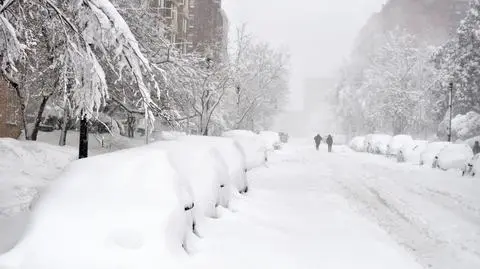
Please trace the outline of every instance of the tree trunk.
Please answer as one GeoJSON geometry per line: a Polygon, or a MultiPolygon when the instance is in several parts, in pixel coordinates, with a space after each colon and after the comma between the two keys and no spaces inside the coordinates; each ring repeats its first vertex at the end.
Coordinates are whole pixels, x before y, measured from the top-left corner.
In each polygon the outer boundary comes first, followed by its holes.
{"type": "Polygon", "coordinates": [[[65,104],[64,111],[63,120],[61,129],[61,133],[59,141],[59,146],[64,146],[66,145],[66,141],[68,129],[68,124],[70,117],[69,113],[69,109],[68,104],[65,104]]]}
{"type": "Polygon", "coordinates": [[[80,123],[80,130],[79,149],[79,159],[87,158],[88,156],[88,122],[86,117],[87,116],[83,114],[80,123]]]}
{"type": "Polygon", "coordinates": [[[50,97],[50,95],[46,96],[43,96],[43,98],[38,111],[33,129],[29,140],[36,141],[38,136],[39,128],[46,105],[50,97]]]}

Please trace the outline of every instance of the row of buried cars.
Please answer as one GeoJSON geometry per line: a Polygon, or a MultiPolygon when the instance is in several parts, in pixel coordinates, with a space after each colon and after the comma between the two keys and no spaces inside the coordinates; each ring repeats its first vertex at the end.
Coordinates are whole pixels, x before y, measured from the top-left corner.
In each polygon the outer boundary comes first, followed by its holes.
{"type": "Polygon", "coordinates": [[[247,174],[249,170],[262,166],[267,162],[269,152],[277,148],[281,138],[273,133],[256,134],[248,131],[236,130],[224,133],[222,137],[185,136],[171,135],[172,140],[155,142],[148,145],[96,156],[72,162],[32,205],[29,224],[18,243],[9,251],[0,256],[0,268],[18,269],[153,268],[172,268],[192,252],[196,251],[196,242],[205,236],[211,219],[220,218],[225,210],[230,210],[237,200],[243,199],[250,189],[247,174]]]}
{"type": "Polygon", "coordinates": [[[392,136],[384,134],[370,134],[366,136],[358,136],[352,139],[349,144],[350,148],[358,152],[365,152],[387,156],[396,158],[398,162],[404,162],[446,170],[455,169],[462,171],[462,175],[468,175],[475,176],[480,169],[480,162],[478,154],[474,156],[473,149],[476,138],[465,141],[459,141],[459,143],[455,143],[440,141],[435,141],[431,142],[423,140],[414,140],[410,135],[402,135],[392,136]]]}

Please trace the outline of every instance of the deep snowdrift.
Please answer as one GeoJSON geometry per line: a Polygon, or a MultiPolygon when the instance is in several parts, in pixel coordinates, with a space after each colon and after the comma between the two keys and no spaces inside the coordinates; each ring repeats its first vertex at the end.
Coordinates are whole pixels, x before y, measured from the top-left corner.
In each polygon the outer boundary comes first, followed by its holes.
{"type": "Polygon", "coordinates": [[[35,204],[31,223],[23,239],[12,251],[0,256],[0,268],[36,269],[135,268],[164,268],[170,264],[174,264],[179,257],[186,256],[182,246],[188,247],[188,238],[191,231],[192,219],[190,214],[193,202],[186,189],[171,166],[166,153],[143,147],[94,157],[72,163],[35,204]]]}
{"type": "Polygon", "coordinates": [[[0,138],[0,216],[9,216],[27,209],[31,201],[45,185],[59,174],[64,167],[77,158],[77,153],[74,148],[66,147],[60,147],[38,142],[26,141],[19,141],[7,138],[0,138]]]}

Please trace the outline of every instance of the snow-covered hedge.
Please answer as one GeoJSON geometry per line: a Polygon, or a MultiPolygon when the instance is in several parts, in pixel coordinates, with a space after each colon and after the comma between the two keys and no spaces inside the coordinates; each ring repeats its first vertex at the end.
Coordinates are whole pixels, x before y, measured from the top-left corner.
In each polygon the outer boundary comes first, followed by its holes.
{"type": "Polygon", "coordinates": [[[430,167],[432,167],[433,164],[435,159],[438,155],[446,146],[450,144],[449,142],[433,142],[428,144],[425,150],[421,153],[420,158],[420,165],[424,165],[430,167]]]}
{"type": "Polygon", "coordinates": [[[234,139],[221,137],[192,136],[184,136],[179,141],[195,144],[203,144],[208,145],[216,149],[222,157],[224,161],[228,168],[229,174],[229,179],[231,180],[231,184],[237,192],[243,193],[248,191],[248,184],[246,174],[247,167],[246,166],[246,157],[241,146],[234,139]]]}
{"type": "Polygon", "coordinates": [[[364,152],[366,151],[365,144],[365,140],[366,138],[362,136],[357,136],[352,139],[349,144],[349,147],[355,151],[360,152],[364,152]]]}
{"type": "Polygon", "coordinates": [[[177,172],[181,177],[189,183],[192,191],[196,210],[202,217],[196,216],[196,222],[200,223],[203,216],[212,217],[217,217],[217,205],[228,207],[230,200],[230,183],[228,169],[219,152],[214,148],[208,145],[174,141],[164,141],[151,144],[150,147],[165,150],[168,154],[169,159],[177,172]]]}
{"type": "Polygon", "coordinates": [[[246,167],[248,170],[264,165],[267,160],[267,150],[261,137],[254,133],[250,131],[242,130],[234,130],[232,131],[224,132],[222,136],[231,138],[238,142],[246,156],[246,167]]]}
{"type": "Polygon", "coordinates": [[[409,147],[413,145],[414,145],[414,141],[412,137],[408,135],[397,135],[393,137],[392,137],[388,145],[387,154],[388,155],[393,156],[397,156],[399,151],[404,147],[409,147]]]}
{"type": "Polygon", "coordinates": [[[193,201],[184,184],[178,177],[165,152],[147,147],[142,147],[93,157],[72,163],[41,197],[34,206],[30,225],[24,237],[14,249],[0,257],[0,268],[71,269],[98,268],[108,269],[119,268],[160,268],[164,265],[176,261],[178,257],[186,255],[182,247],[188,247],[188,239],[191,234],[193,201]]]}
{"type": "Polygon", "coordinates": [[[472,149],[468,145],[464,144],[449,144],[442,149],[438,155],[438,167],[444,170],[455,169],[464,169],[465,165],[473,156],[472,149]]]}
{"type": "Polygon", "coordinates": [[[176,140],[187,135],[186,134],[185,132],[169,131],[160,131],[162,132],[158,132],[155,136],[156,140],[165,140],[167,141],[176,140]]]}
{"type": "Polygon", "coordinates": [[[259,133],[259,135],[264,141],[266,148],[270,151],[277,150],[281,148],[281,141],[280,136],[277,132],[269,131],[263,131],[259,133]]]}
{"type": "MultiPolygon", "coordinates": [[[[464,115],[458,115],[452,119],[452,132],[453,140],[458,140],[456,139],[464,140],[480,135],[480,114],[472,111],[464,115]]],[[[448,136],[449,119],[445,119],[439,126],[439,136],[444,137],[448,136]]]]}

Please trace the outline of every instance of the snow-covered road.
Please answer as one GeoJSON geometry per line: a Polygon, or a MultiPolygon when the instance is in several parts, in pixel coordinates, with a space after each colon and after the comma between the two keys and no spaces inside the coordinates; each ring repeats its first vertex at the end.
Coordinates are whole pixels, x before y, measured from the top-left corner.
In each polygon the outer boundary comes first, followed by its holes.
{"type": "Polygon", "coordinates": [[[476,269],[480,267],[480,185],[477,179],[463,178],[452,172],[445,172],[398,163],[380,156],[354,153],[343,147],[337,147],[334,153],[328,154],[324,148],[319,152],[314,151],[309,143],[298,141],[273,156],[268,168],[258,168],[249,174],[252,190],[247,199],[238,200],[233,211],[225,211],[220,219],[211,220],[204,238],[197,242],[195,252],[187,267],[206,268],[368,268],[401,268],[476,269]]]}

